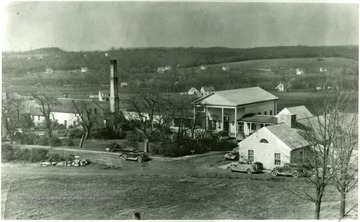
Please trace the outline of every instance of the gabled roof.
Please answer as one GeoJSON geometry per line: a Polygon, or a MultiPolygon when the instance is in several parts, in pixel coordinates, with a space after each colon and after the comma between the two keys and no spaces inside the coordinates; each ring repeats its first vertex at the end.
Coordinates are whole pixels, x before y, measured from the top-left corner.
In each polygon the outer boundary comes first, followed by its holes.
{"type": "Polygon", "coordinates": [[[288,107],[285,108],[279,112],[277,116],[280,114],[287,115],[292,115],[296,114],[296,119],[301,119],[313,117],[313,115],[303,104],[302,106],[288,107]]]}
{"type": "Polygon", "coordinates": [[[215,91],[214,87],[212,86],[203,86],[202,89],[206,92],[211,92],[215,91]]]}
{"type": "Polygon", "coordinates": [[[300,135],[296,129],[290,127],[283,123],[279,124],[278,124],[270,126],[264,127],[268,130],[275,136],[284,143],[291,149],[295,149],[303,147],[308,146],[310,145],[308,141],[307,141],[300,135]]]}
{"type": "Polygon", "coordinates": [[[276,124],[277,122],[277,118],[273,116],[265,115],[255,115],[251,117],[247,117],[239,119],[239,121],[244,122],[261,123],[265,123],[276,124]]]}
{"type": "Polygon", "coordinates": [[[259,87],[252,87],[250,88],[244,88],[229,90],[222,91],[218,91],[194,101],[194,104],[199,104],[220,105],[227,105],[236,106],[254,103],[267,101],[278,100],[279,98],[266,91],[259,87]],[[216,95],[217,99],[211,99],[211,97],[215,97],[216,95]]]}

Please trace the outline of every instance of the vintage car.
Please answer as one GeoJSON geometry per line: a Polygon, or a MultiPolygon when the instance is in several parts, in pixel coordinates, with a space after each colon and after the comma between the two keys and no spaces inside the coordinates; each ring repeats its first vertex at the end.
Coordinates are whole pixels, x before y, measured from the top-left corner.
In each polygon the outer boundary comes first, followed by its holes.
{"type": "Polygon", "coordinates": [[[236,172],[234,171],[241,172],[245,172],[249,174],[255,173],[258,172],[262,172],[263,168],[262,164],[260,163],[255,162],[255,163],[252,162],[247,160],[243,160],[245,161],[234,162],[230,164],[227,168],[230,172],[236,172]]]}
{"type": "Polygon", "coordinates": [[[150,160],[150,158],[147,153],[139,151],[137,148],[129,147],[122,149],[119,156],[120,157],[124,160],[135,160],[139,162],[144,162],[142,161],[150,160]]]}
{"type": "Polygon", "coordinates": [[[295,164],[286,163],[282,166],[278,166],[274,167],[274,168],[271,172],[271,173],[273,176],[282,175],[289,175],[295,177],[293,178],[297,178],[303,176],[304,176],[304,169],[301,167],[295,164]]]}
{"type": "Polygon", "coordinates": [[[238,148],[234,148],[231,152],[227,153],[224,155],[226,161],[227,160],[238,160],[239,158],[239,148],[237,147],[238,148]]]}

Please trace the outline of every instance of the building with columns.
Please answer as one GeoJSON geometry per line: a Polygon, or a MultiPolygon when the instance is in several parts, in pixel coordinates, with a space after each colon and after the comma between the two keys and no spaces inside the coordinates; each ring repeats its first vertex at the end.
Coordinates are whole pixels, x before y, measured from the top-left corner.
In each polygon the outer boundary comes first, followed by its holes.
{"type": "Polygon", "coordinates": [[[252,87],[250,88],[243,88],[230,90],[218,91],[209,94],[196,100],[193,103],[194,115],[199,108],[204,112],[205,120],[205,130],[217,132],[222,131],[228,132],[229,135],[235,137],[240,140],[244,139],[245,135],[243,131],[248,132],[248,129],[251,125],[244,126],[244,121],[241,119],[256,115],[260,115],[272,117],[277,113],[277,101],[279,98],[266,91],[259,87],[252,87]]]}

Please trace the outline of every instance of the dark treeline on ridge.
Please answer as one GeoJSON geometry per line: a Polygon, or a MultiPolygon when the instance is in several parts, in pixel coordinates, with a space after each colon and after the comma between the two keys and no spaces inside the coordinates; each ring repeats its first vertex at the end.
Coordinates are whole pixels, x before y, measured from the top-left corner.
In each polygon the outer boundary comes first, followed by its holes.
{"type": "Polygon", "coordinates": [[[173,67],[192,67],[207,64],[215,64],[260,59],[302,58],[319,57],[338,57],[358,60],[358,46],[333,46],[329,47],[321,46],[285,46],[283,47],[267,47],[236,49],[216,47],[212,48],[148,48],[126,49],[116,49],[105,51],[67,52],[57,48],[48,48],[33,50],[25,52],[3,52],[3,73],[12,76],[20,76],[28,72],[44,72],[46,68],[51,68],[54,70],[69,70],[78,69],[84,66],[91,70],[95,70],[108,69],[108,59],[118,59],[119,68],[122,72],[129,73],[149,73],[156,72],[156,68],[169,65],[173,67]]]}

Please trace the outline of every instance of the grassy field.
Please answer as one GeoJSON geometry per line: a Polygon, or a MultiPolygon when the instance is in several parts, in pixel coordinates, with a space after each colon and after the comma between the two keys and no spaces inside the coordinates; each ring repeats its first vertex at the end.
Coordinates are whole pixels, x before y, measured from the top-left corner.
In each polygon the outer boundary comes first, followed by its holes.
{"type": "MultiPolygon", "coordinates": [[[[310,192],[312,188],[302,179],[298,180],[288,177],[286,181],[274,179],[270,181],[245,179],[189,178],[185,179],[181,177],[148,175],[144,171],[143,175],[118,175],[104,171],[103,173],[93,174],[77,173],[71,174],[58,174],[28,175],[13,182],[7,195],[6,206],[4,214],[4,219],[79,219],[83,220],[98,219],[131,219],[133,212],[140,212],[143,219],[278,219],[313,219],[313,204],[294,195],[287,190],[299,191],[304,189],[310,192]]],[[[324,198],[322,219],[336,219],[338,206],[338,194],[334,187],[329,187],[324,198]]],[[[2,175],[3,187],[7,187],[13,175],[2,175]]],[[[353,200],[356,193],[348,196],[353,200]]]]}
{"type": "MultiPolygon", "coordinates": [[[[114,154],[83,153],[78,151],[78,155],[95,161],[88,166],[79,168],[69,167],[41,167],[35,164],[2,164],[2,214],[5,219],[80,219],[84,220],[93,219],[131,219],[133,212],[140,212],[143,219],[262,219],[313,219],[314,204],[293,194],[290,190],[300,192],[304,190],[313,193],[313,187],[303,178],[296,179],[291,177],[273,177],[268,173],[249,175],[242,173],[231,173],[218,167],[230,162],[222,160],[223,153],[211,153],[203,155],[195,155],[190,158],[170,159],[154,159],[149,162],[140,164],[132,161],[122,161],[114,154]],[[116,166],[109,170],[104,170],[105,163],[116,166]]],[[[321,215],[321,219],[337,219],[338,213],[339,195],[334,186],[330,185],[326,188],[321,215]]],[[[357,202],[357,189],[348,194],[347,210],[357,202]]],[[[357,211],[351,213],[352,217],[357,217],[357,211]]],[[[65,153],[75,153],[70,150],[65,153]]]]}

